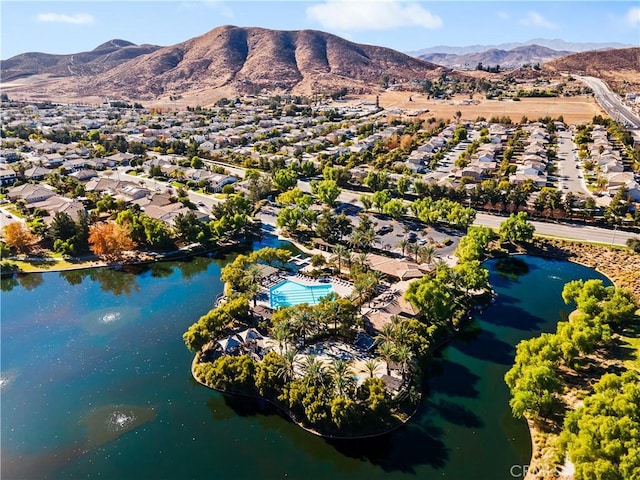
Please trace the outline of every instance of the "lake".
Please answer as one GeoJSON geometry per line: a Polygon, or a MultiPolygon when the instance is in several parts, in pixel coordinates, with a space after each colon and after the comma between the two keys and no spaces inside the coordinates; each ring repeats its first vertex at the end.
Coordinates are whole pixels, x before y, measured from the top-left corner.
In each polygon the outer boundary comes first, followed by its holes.
{"type": "MultiPolygon", "coordinates": [[[[396,432],[368,441],[328,441],[308,434],[260,402],[225,397],[196,383],[190,376],[191,353],[183,346],[182,332],[211,308],[222,287],[218,274],[228,259],[197,258],[190,261],[160,263],[131,273],[106,269],[26,275],[18,279],[2,279],[1,312],[1,475],[2,479],[79,478],[129,479],[228,478],[303,478],[307,479],[402,478],[494,479],[513,478],[511,466],[527,464],[532,450],[525,421],[513,419],[508,406],[509,394],[502,378],[512,363],[516,342],[556,328],[555,324],[570,312],[559,295],[565,282],[580,278],[605,278],[591,269],[570,263],[523,256],[530,272],[513,279],[495,273],[495,260],[486,263],[497,296],[495,303],[475,319],[468,329],[441,352],[433,363],[424,401],[414,420],[396,432]]],[[[265,242],[273,247],[280,244],[271,237],[265,242]]]]}

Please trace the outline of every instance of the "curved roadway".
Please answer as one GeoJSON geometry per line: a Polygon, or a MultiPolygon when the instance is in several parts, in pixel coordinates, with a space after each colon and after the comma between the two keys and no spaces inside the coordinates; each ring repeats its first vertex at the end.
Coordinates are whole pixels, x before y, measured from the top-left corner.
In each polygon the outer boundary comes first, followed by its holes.
{"type": "Polygon", "coordinates": [[[593,90],[596,100],[605,111],[614,119],[630,125],[629,128],[640,129],[640,118],[631,112],[609,88],[606,83],[599,79],[594,77],[584,76],[576,76],[593,90]]]}

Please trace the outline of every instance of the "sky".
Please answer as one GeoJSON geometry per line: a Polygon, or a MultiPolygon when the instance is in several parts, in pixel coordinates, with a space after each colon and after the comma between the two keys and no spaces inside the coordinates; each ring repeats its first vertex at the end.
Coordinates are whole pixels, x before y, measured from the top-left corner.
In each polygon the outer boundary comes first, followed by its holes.
{"type": "Polygon", "coordinates": [[[487,45],[525,41],[535,38],[560,39],[573,42],[616,42],[640,46],[640,5],[639,1],[540,0],[533,2],[514,0],[508,2],[479,0],[474,1],[336,0],[271,1],[171,0],[132,1],[128,0],[54,1],[0,0],[0,58],[7,59],[17,54],[33,51],[58,54],[88,51],[109,40],[118,38],[138,44],[172,45],[205,33],[218,26],[229,25],[287,30],[313,29],[330,32],[356,42],[383,46],[406,52],[439,45],[460,46],[479,44],[487,45]]]}

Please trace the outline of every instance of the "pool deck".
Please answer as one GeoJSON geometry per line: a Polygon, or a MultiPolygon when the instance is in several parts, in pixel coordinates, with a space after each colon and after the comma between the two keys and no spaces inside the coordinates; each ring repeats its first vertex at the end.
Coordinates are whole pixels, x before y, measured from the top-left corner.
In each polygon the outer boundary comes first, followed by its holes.
{"type": "Polygon", "coordinates": [[[353,285],[346,281],[331,277],[330,281],[326,281],[322,282],[316,279],[300,274],[292,274],[279,277],[279,281],[263,286],[257,299],[257,303],[266,307],[271,308],[270,297],[270,289],[285,281],[289,281],[295,283],[306,286],[311,286],[332,285],[333,291],[341,297],[349,297],[353,290],[353,285]]]}

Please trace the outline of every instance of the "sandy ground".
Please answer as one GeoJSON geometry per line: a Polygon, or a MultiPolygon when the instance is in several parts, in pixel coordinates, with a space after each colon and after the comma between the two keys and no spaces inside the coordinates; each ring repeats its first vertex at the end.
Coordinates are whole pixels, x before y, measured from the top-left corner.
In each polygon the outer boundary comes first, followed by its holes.
{"type": "MultiPolygon", "coordinates": [[[[526,115],[530,119],[548,116],[555,117],[562,115],[567,123],[571,124],[590,121],[594,115],[605,113],[591,97],[525,98],[518,102],[481,99],[478,95],[468,106],[462,103],[470,101],[467,95],[460,95],[451,100],[437,100],[429,99],[422,93],[395,91],[384,91],[379,96],[379,104],[386,109],[402,109],[409,113],[429,109],[424,118],[432,116],[448,119],[452,119],[456,111],[461,111],[463,120],[474,121],[479,115],[488,119],[494,116],[509,116],[516,122],[526,115]]],[[[49,79],[32,78],[0,85],[1,89],[15,99],[46,100],[55,96],[56,101],[70,103],[81,101],[85,103],[98,104],[106,99],[99,97],[85,97],[81,99],[58,93],[54,95],[51,89],[53,82],[49,79]]],[[[185,110],[187,106],[209,106],[222,97],[233,97],[236,93],[230,88],[194,90],[176,100],[162,98],[152,102],[140,101],[147,107],[158,107],[174,110],[185,110]]],[[[341,103],[376,102],[376,94],[353,96],[341,103]]]]}

